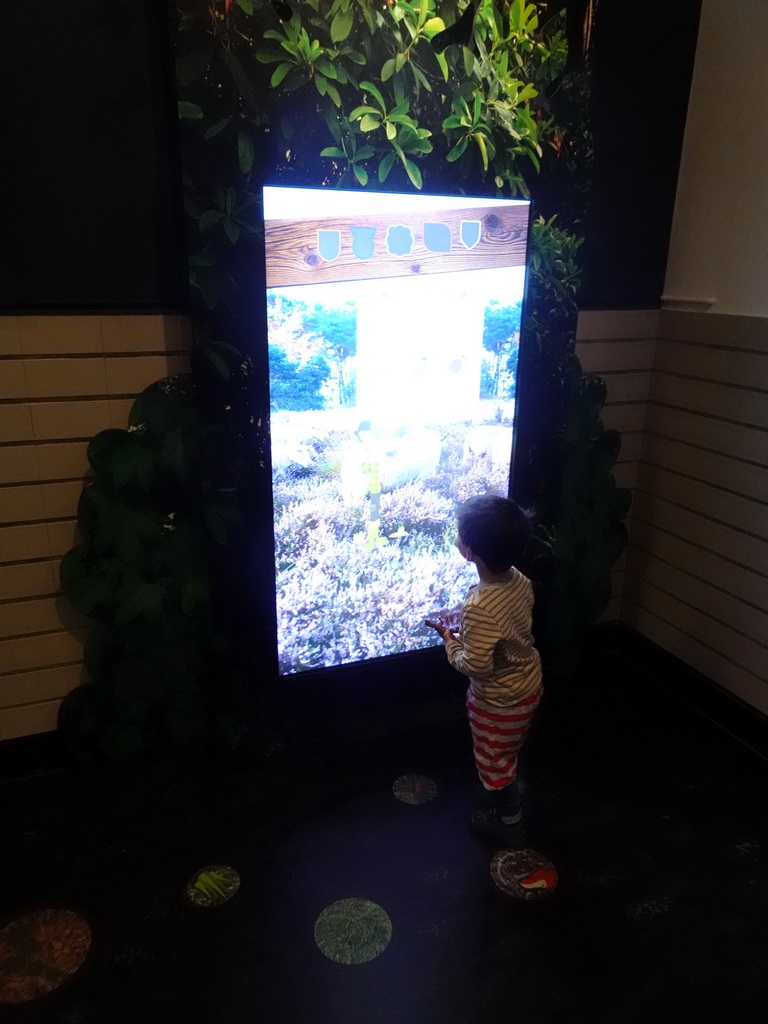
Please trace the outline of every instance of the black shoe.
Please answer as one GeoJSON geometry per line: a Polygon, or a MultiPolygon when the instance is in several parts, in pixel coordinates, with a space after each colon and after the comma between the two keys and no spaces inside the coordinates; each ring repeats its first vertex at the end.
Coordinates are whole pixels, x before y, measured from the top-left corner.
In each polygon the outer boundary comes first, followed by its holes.
{"type": "Polygon", "coordinates": [[[508,848],[519,847],[525,845],[527,835],[522,821],[515,824],[504,824],[501,819],[496,809],[481,809],[471,816],[470,827],[475,836],[494,845],[508,848]]]}

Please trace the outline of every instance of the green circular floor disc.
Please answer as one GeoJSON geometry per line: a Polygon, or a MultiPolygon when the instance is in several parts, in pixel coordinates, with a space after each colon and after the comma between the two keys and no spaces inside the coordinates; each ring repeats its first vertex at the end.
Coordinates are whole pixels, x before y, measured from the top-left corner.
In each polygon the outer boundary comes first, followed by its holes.
{"type": "Polygon", "coordinates": [[[234,868],[226,865],[211,865],[196,873],[187,885],[186,893],[189,900],[197,906],[206,908],[218,906],[230,900],[237,892],[240,886],[240,876],[234,868]]]}
{"type": "Polygon", "coordinates": [[[381,907],[370,901],[357,898],[348,898],[333,903],[320,914],[315,924],[314,935],[317,946],[324,955],[335,962],[345,964],[358,964],[368,962],[381,954],[390,942],[392,931],[390,919],[381,907]]]}

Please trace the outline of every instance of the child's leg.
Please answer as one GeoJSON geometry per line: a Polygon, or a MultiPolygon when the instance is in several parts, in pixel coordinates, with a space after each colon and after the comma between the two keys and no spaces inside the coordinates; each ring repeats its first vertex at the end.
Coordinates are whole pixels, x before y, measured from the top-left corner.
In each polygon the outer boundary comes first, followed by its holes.
{"type": "Polygon", "coordinates": [[[519,789],[517,783],[518,757],[527,736],[533,716],[541,697],[541,687],[532,695],[513,706],[501,707],[487,703],[475,694],[470,686],[467,696],[467,705],[476,765],[481,782],[485,789],[494,795],[496,812],[504,825],[516,825],[522,820],[522,810],[519,789]]]}

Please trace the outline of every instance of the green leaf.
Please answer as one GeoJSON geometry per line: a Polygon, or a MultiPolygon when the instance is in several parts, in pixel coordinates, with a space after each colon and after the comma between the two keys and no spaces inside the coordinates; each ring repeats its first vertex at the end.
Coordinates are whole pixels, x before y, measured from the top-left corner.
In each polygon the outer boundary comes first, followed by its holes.
{"type": "Polygon", "coordinates": [[[474,137],[480,150],[482,158],[484,171],[487,171],[488,167],[488,150],[484,136],[478,132],[474,137]]]}
{"type": "Polygon", "coordinates": [[[380,116],[380,111],[373,107],[368,105],[361,105],[354,108],[349,115],[349,120],[351,121],[355,120],[362,115],[367,113],[380,116]]]}
{"type": "Polygon", "coordinates": [[[321,151],[319,155],[322,157],[335,158],[342,159],[346,157],[345,152],[337,147],[327,147],[321,151]]]}
{"type": "Polygon", "coordinates": [[[442,18],[438,17],[432,17],[426,21],[423,27],[424,34],[427,39],[431,39],[436,34],[445,30],[445,24],[442,18]]]}
{"type": "Polygon", "coordinates": [[[380,126],[380,122],[376,118],[369,114],[365,114],[362,118],[360,122],[361,131],[366,132],[374,130],[380,126]]]}
{"type": "Polygon", "coordinates": [[[366,186],[368,182],[368,173],[364,168],[354,163],[353,168],[353,172],[357,180],[362,186],[366,186]]]}
{"type": "Polygon", "coordinates": [[[142,617],[154,623],[159,620],[166,597],[166,590],[161,584],[148,582],[140,578],[136,577],[125,585],[117,595],[120,602],[115,615],[116,624],[123,625],[142,617]]]}
{"type": "Polygon", "coordinates": [[[137,479],[146,490],[149,486],[153,474],[155,458],[152,451],[140,445],[133,441],[129,441],[114,452],[111,461],[111,474],[114,485],[117,491],[137,479]]]}
{"type": "Polygon", "coordinates": [[[418,189],[422,189],[422,176],[420,170],[416,164],[406,158],[405,158],[404,163],[406,172],[413,185],[418,189]]]}
{"type": "Polygon", "coordinates": [[[378,177],[380,183],[384,183],[390,172],[395,161],[396,157],[394,153],[387,153],[379,164],[378,177]]]}
{"type": "Polygon", "coordinates": [[[460,158],[466,150],[468,143],[468,137],[465,136],[452,148],[446,156],[446,160],[449,162],[454,162],[460,158]]]}
{"type": "Polygon", "coordinates": [[[238,157],[240,169],[243,174],[250,174],[253,167],[254,157],[254,150],[253,143],[248,133],[242,128],[238,135],[238,157]]]}
{"type": "Polygon", "coordinates": [[[391,141],[395,138],[397,134],[397,130],[396,125],[389,121],[387,121],[385,127],[387,139],[391,141]]]}
{"type": "Polygon", "coordinates": [[[395,59],[389,59],[382,65],[380,76],[383,82],[387,81],[391,78],[395,71],[395,59]]]}
{"type": "Polygon", "coordinates": [[[354,20],[353,14],[351,10],[345,11],[340,10],[333,19],[331,25],[331,38],[334,43],[340,42],[348,37],[353,26],[354,20]]]}
{"type": "Polygon", "coordinates": [[[249,15],[253,15],[254,9],[252,0],[234,0],[238,7],[240,7],[245,13],[249,15]]]}
{"type": "Polygon", "coordinates": [[[314,78],[315,85],[320,95],[326,95],[328,88],[328,83],[324,76],[318,72],[316,72],[314,78]]]}
{"type": "Polygon", "coordinates": [[[360,87],[366,92],[370,93],[376,100],[379,104],[381,110],[386,112],[386,104],[382,95],[376,86],[371,83],[366,81],[360,83],[360,87]]]}
{"type": "Polygon", "coordinates": [[[229,240],[233,245],[238,242],[240,235],[240,226],[233,221],[225,220],[223,225],[226,234],[229,240]]]}
{"type": "Polygon", "coordinates": [[[216,210],[209,210],[202,214],[198,221],[199,233],[204,234],[221,221],[223,216],[221,212],[216,210]]]}
{"type": "Polygon", "coordinates": [[[468,77],[472,75],[474,71],[476,58],[472,50],[465,46],[462,49],[463,60],[465,72],[468,77]]]}
{"type": "Polygon", "coordinates": [[[204,135],[204,139],[207,141],[213,138],[228,126],[232,119],[232,116],[227,116],[219,121],[208,129],[207,130],[204,135]]]}
{"type": "Polygon", "coordinates": [[[270,85],[273,87],[277,87],[281,83],[288,73],[293,69],[293,64],[286,62],[282,62],[274,71],[270,80],[270,85]]]}
{"type": "Polygon", "coordinates": [[[405,64],[406,60],[406,55],[401,52],[396,55],[394,60],[394,64],[395,72],[399,72],[405,64]]]}
{"type": "Polygon", "coordinates": [[[203,118],[203,111],[197,104],[186,101],[178,101],[178,117],[182,120],[199,120],[203,118]]]}
{"type": "Polygon", "coordinates": [[[337,88],[330,82],[326,82],[326,88],[327,94],[337,108],[341,106],[341,98],[337,88]]]}
{"type": "Polygon", "coordinates": [[[364,145],[355,151],[355,160],[366,160],[374,156],[374,148],[368,145],[364,145]]]}

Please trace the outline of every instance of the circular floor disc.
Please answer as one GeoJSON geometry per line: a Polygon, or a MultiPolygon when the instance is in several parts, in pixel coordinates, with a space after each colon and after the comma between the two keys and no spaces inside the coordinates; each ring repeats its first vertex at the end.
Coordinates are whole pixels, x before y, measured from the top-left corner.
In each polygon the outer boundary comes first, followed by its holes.
{"type": "Polygon", "coordinates": [[[382,953],[390,942],[392,931],[390,919],[384,910],[376,904],[364,899],[350,898],[335,902],[322,911],[315,924],[314,935],[317,946],[324,955],[335,962],[345,964],[360,964],[370,961],[382,953]]]}
{"type": "Polygon", "coordinates": [[[551,894],[557,888],[558,876],[555,867],[546,857],[534,850],[502,850],[494,856],[491,863],[491,875],[496,885],[504,892],[518,899],[529,900],[538,899],[551,894]]]}
{"type": "Polygon", "coordinates": [[[212,865],[202,869],[193,876],[186,888],[186,893],[188,900],[197,906],[207,908],[218,906],[229,901],[237,892],[240,886],[240,876],[234,868],[226,865],[212,865]]]}
{"type": "Polygon", "coordinates": [[[76,912],[64,909],[44,909],[25,914],[5,925],[0,931],[0,1005],[21,1004],[31,1002],[51,993],[73,977],[83,967],[91,947],[92,934],[90,925],[76,912]]]}
{"type": "Polygon", "coordinates": [[[418,774],[407,774],[396,779],[392,787],[394,795],[403,802],[414,805],[423,804],[433,799],[437,792],[437,786],[431,778],[418,774]]]}

